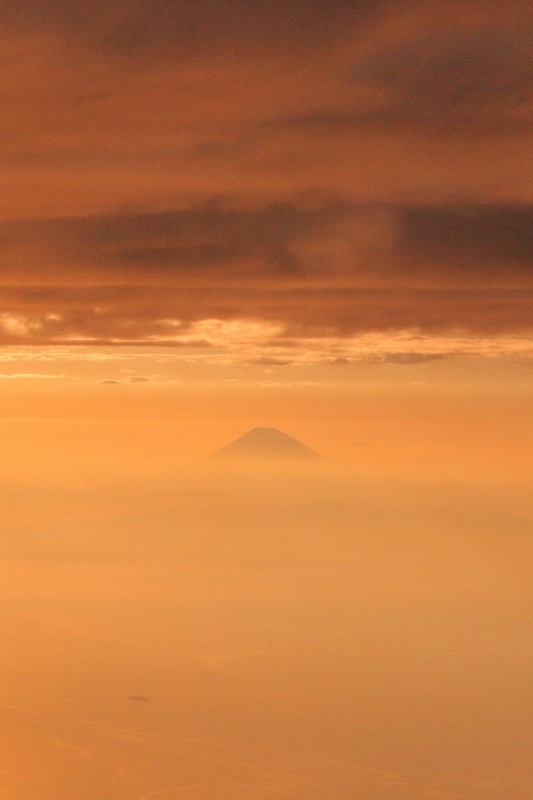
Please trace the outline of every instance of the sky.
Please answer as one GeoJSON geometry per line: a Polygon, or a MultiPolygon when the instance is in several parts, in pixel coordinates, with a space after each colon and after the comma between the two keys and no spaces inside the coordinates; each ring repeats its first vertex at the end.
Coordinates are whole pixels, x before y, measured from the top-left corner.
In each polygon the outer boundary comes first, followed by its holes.
{"type": "Polygon", "coordinates": [[[533,524],[533,6],[520,0],[83,0],[2,0],[0,12],[0,800],[529,800],[533,797],[531,680],[533,524]],[[209,461],[210,454],[257,426],[278,428],[326,457],[316,469],[290,463],[209,461]]]}
{"type": "MultiPolygon", "coordinates": [[[[529,3],[314,1],[283,2],[140,0],[118,3],[5,0],[0,11],[2,94],[0,225],[0,401],[5,419],[77,418],[172,418],[177,427],[173,440],[177,457],[200,457],[261,421],[312,439],[336,459],[371,463],[340,441],[368,441],[365,396],[389,397],[393,408],[411,407],[411,428],[421,427],[418,405],[431,406],[436,427],[424,434],[429,441],[447,440],[458,457],[418,460],[415,471],[460,472],[462,460],[447,421],[462,406],[499,406],[494,396],[509,391],[513,413],[483,429],[486,412],[474,417],[468,436],[513,440],[529,423],[527,399],[530,388],[533,228],[530,159],[533,120],[532,13],[529,3]],[[318,430],[318,416],[328,420],[329,429],[318,430]]],[[[517,468],[510,457],[480,458],[470,471],[525,471],[526,453],[517,468]]],[[[405,412],[392,411],[399,418],[393,437],[405,441],[405,412]]],[[[72,474],[67,457],[42,459],[72,474]]],[[[119,471],[143,463],[125,452],[119,471]]],[[[160,469],[173,466],[165,455],[160,469]]]]}
{"type": "Polygon", "coordinates": [[[530,174],[533,75],[530,37],[533,15],[529,3],[439,2],[284,2],[136,1],[117,3],[8,1],[2,4],[2,197],[0,206],[2,341],[6,344],[158,344],[176,347],[194,342],[212,346],[221,338],[240,349],[253,341],[261,357],[294,358],[294,350],[320,349],[319,358],[358,357],[369,350],[359,338],[372,334],[377,353],[449,352],[510,353],[529,349],[533,201],[530,174]]]}

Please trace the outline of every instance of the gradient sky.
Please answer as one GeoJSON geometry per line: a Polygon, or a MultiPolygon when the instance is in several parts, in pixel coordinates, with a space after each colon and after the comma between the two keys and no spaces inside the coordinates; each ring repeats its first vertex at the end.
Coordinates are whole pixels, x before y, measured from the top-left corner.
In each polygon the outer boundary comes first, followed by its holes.
{"type": "Polygon", "coordinates": [[[289,2],[139,0],[110,3],[57,0],[7,0],[1,5],[0,345],[0,404],[5,430],[6,469],[36,475],[43,466],[72,476],[92,463],[96,472],[171,468],[176,461],[205,454],[259,423],[284,428],[330,455],[376,473],[525,479],[528,468],[533,342],[533,166],[533,11],[528,3],[300,0],[289,2]],[[75,459],[77,435],[96,459],[75,459]],[[136,454],[123,442],[143,440],[136,454]],[[142,420],[133,436],[126,420],[142,420]]]}
{"type": "Polygon", "coordinates": [[[533,3],[514,0],[0,0],[0,799],[14,800],[531,800],[533,793],[532,613],[533,291],[533,3]],[[279,428],[329,458],[316,471],[286,467],[235,468],[204,457],[256,426],[279,428]]]}

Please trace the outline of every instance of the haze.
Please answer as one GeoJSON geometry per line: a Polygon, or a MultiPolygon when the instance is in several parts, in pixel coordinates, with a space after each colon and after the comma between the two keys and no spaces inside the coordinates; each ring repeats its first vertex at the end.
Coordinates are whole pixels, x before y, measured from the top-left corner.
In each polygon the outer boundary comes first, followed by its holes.
{"type": "Polygon", "coordinates": [[[1,0],[0,25],[0,800],[532,800],[532,614],[533,293],[533,5],[523,0],[118,0],[1,0]]]}
{"type": "MultiPolygon", "coordinates": [[[[296,799],[526,798],[531,792],[531,530],[533,511],[528,475],[531,421],[529,362],[459,361],[336,366],[330,381],[300,382],[282,377],[260,383],[248,372],[236,383],[126,381],[105,361],[97,368],[107,375],[89,383],[15,378],[4,392],[2,526],[0,541],[2,665],[2,792],[10,800],[133,800],[162,797],[193,800],[296,799]],[[275,427],[329,458],[316,461],[262,452],[275,427]],[[261,428],[240,458],[207,456],[255,427],[261,428]]],[[[71,361],[53,367],[69,376],[71,361]]],[[[136,362],[134,350],[118,364],[136,362]]]]}

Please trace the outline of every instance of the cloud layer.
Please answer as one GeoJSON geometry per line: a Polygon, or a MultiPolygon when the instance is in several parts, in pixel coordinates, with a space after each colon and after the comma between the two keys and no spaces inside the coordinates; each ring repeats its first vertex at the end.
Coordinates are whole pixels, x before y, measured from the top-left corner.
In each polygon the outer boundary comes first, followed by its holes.
{"type": "Polygon", "coordinates": [[[23,6],[10,0],[2,5],[2,183],[0,206],[0,341],[31,343],[176,343],[203,320],[246,320],[275,325],[279,336],[322,337],[411,330],[427,335],[526,336],[532,332],[533,196],[528,157],[533,141],[533,13],[526,3],[491,4],[476,0],[443,3],[299,0],[295,2],[235,0],[229,3],[134,0],[115,4],[30,1],[23,6]]]}
{"type": "Polygon", "coordinates": [[[477,334],[530,333],[533,304],[533,207],[513,205],[418,206],[351,205],[339,201],[317,205],[298,203],[273,204],[253,209],[210,204],[169,212],[7,222],[0,224],[2,274],[0,327],[4,341],[41,341],[169,342],[187,333],[192,324],[204,319],[246,319],[277,323],[285,335],[349,335],[368,331],[417,329],[426,333],[459,332],[477,334]]]}

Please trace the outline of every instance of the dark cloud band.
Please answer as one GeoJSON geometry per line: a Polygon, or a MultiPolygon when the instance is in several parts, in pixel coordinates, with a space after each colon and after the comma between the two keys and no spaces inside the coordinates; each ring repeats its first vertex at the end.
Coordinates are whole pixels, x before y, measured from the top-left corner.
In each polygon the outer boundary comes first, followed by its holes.
{"type": "Polygon", "coordinates": [[[533,326],[533,207],[508,205],[448,206],[355,206],[339,201],[312,207],[294,202],[257,208],[229,207],[214,203],[162,213],[16,222],[0,224],[3,276],[0,303],[6,314],[29,319],[27,329],[4,323],[4,341],[25,338],[34,342],[86,336],[96,340],[147,341],[152,337],[164,339],[187,332],[189,323],[208,318],[227,319],[244,318],[276,322],[292,335],[325,335],[412,328],[443,334],[452,331],[489,334],[530,331],[533,326]]]}
{"type": "Polygon", "coordinates": [[[313,205],[296,201],[266,204],[260,208],[226,204],[216,199],[196,206],[156,213],[108,215],[41,220],[22,220],[0,223],[0,258],[5,284],[12,273],[35,285],[136,283],[220,287],[264,281],[264,285],[292,284],[331,287],[416,287],[428,278],[433,286],[443,288],[485,288],[492,280],[501,288],[533,287],[533,206],[513,204],[410,205],[390,204],[354,204],[340,200],[313,205]]]}

